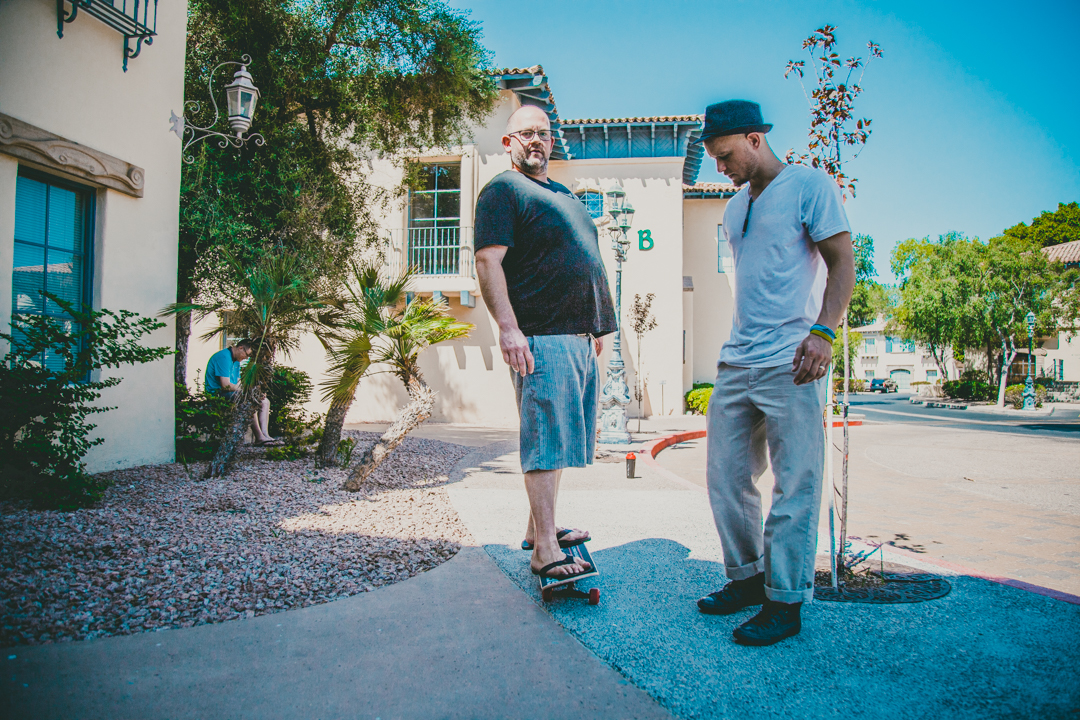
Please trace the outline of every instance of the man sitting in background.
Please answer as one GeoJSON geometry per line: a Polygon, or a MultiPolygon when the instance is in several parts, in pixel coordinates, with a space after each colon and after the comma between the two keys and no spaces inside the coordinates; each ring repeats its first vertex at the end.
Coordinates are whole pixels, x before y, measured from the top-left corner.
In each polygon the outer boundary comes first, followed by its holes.
{"type": "MultiPolygon", "coordinates": [[[[239,384],[240,374],[240,363],[250,357],[254,351],[254,343],[249,340],[242,340],[232,347],[224,349],[212,355],[207,366],[204,386],[207,393],[233,398],[241,388],[239,384]]],[[[264,396],[259,410],[253,417],[251,425],[253,444],[263,446],[282,443],[278,440],[268,435],[269,409],[269,400],[264,396]]]]}

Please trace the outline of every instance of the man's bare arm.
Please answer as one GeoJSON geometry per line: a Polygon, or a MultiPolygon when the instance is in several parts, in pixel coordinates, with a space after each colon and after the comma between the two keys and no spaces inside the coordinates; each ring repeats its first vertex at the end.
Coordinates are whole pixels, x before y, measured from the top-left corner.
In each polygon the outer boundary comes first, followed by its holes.
{"type": "MultiPolygon", "coordinates": [[[[850,232],[843,232],[818,242],[817,246],[828,269],[828,276],[821,310],[816,322],[835,331],[838,327],[852,294],[855,283],[855,263],[850,232]]],[[[812,334],[806,337],[798,348],[793,362],[794,382],[799,385],[814,381],[825,374],[832,359],[832,344],[823,338],[812,334]]]]}
{"type": "Polygon", "coordinates": [[[531,374],[534,370],[534,359],[528,345],[527,339],[520,330],[512,307],[509,300],[505,276],[502,266],[502,262],[507,250],[506,246],[492,245],[477,250],[475,255],[476,269],[481,290],[485,303],[498,324],[500,332],[500,348],[505,362],[515,371],[522,375],[531,374]]]}

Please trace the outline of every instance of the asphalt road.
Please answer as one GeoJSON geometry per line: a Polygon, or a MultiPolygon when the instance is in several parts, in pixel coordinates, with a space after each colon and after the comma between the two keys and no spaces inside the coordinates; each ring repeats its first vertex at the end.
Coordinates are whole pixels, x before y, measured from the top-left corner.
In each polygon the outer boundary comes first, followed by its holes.
{"type": "Polygon", "coordinates": [[[936,424],[955,428],[984,431],[1080,437],[1080,405],[1054,404],[1052,414],[1024,417],[1009,413],[995,413],[976,410],[954,410],[939,408],[928,408],[923,405],[911,404],[909,394],[866,394],[850,395],[851,412],[865,415],[868,422],[936,424]]]}

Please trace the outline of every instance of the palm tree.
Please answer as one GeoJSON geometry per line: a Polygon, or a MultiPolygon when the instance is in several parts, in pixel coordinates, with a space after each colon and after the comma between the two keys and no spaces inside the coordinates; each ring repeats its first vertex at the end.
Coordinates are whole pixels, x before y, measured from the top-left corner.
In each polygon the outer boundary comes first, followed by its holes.
{"type": "MultiPolygon", "coordinates": [[[[426,383],[419,369],[419,355],[428,346],[448,340],[466,337],[473,326],[450,316],[446,304],[417,298],[399,310],[383,306],[378,309],[379,320],[367,327],[370,331],[378,327],[378,333],[369,333],[367,346],[357,337],[355,357],[350,357],[345,346],[338,348],[336,367],[343,367],[352,360],[357,368],[365,363],[382,364],[404,384],[410,399],[387,430],[374,445],[362,454],[344,484],[345,490],[358,491],[362,484],[410,432],[431,416],[436,394],[426,383]]],[[[338,376],[334,396],[347,396],[355,386],[351,375],[341,372],[338,376]]]]}
{"type": "Polygon", "coordinates": [[[317,467],[332,467],[338,464],[338,452],[344,420],[354,400],[356,389],[361,379],[370,369],[373,340],[386,329],[386,320],[405,297],[405,288],[415,273],[415,269],[408,269],[396,277],[386,280],[375,263],[361,265],[353,263],[351,280],[344,284],[345,296],[332,327],[327,329],[328,349],[332,364],[329,370],[330,380],[323,384],[325,390],[323,399],[330,402],[320,442],[314,458],[317,467]]]}
{"type": "Polygon", "coordinates": [[[216,313],[219,323],[200,338],[206,342],[221,332],[230,337],[250,338],[256,347],[241,376],[241,389],[233,399],[233,407],[225,435],[207,469],[205,477],[219,477],[226,474],[252,417],[264,398],[274,370],[276,355],[279,351],[287,355],[298,347],[300,333],[305,330],[318,331],[332,313],[334,300],[316,297],[294,253],[283,251],[267,253],[254,268],[244,269],[233,255],[222,249],[226,260],[237,274],[245,279],[245,288],[234,296],[205,303],[177,303],[164,308],[163,315],[195,314],[197,320],[216,313]]]}

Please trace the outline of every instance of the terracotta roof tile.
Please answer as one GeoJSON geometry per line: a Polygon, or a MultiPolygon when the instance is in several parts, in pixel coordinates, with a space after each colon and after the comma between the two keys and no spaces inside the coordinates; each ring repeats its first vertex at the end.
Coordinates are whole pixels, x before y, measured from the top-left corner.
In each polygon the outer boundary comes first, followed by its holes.
{"type": "Polygon", "coordinates": [[[683,189],[684,194],[700,193],[707,194],[732,194],[738,191],[741,186],[729,183],[707,182],[699,182],[692,185],[684,184],[683,189]]]}
{"type": "Polygon", "coordinates": [[[525,75],[530,74],[534,75],[539,74],[545,74],[541,65],[535,65],[527,68],[504,68],[491,71],[491,75],[525,75]]]}
{"type": "Polygon", "coordinates": [[[1052,260],[1067,263],[1075,263],[1080,262],[1080,240],[1069,242],[1043,248],[1043,252],[1052,260]]]}
{"type": "Polygon", "coordinates": [[[644,123],[702,122],[702,115],[669,115],[667,116],[633,117],[615,118],[589,119],[568,119],[562,121],[563,125],[586,125],[609,124],[644,123]]]}

